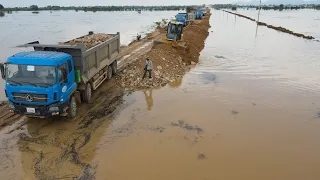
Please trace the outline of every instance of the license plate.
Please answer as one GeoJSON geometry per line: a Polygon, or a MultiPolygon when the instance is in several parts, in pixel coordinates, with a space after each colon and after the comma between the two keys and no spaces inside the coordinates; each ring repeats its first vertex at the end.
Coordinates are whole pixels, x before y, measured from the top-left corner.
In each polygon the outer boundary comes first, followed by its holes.
{"type": "Polygon", "coordinates": [[[35,108],[26,108],[28,114],[29,113],[35,113],[35,108]]]}

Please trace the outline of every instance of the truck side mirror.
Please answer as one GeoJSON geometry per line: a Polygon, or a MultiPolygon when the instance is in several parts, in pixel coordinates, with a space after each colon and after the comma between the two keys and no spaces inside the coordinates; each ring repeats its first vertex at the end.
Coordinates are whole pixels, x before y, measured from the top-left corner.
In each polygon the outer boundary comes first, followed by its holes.
{"type": "Polygon", "coordinates": [[[1,75],[2,79],[5,79],[6,77],[5,69],[5,65],[1,63],[0,66],[1,75]]]}

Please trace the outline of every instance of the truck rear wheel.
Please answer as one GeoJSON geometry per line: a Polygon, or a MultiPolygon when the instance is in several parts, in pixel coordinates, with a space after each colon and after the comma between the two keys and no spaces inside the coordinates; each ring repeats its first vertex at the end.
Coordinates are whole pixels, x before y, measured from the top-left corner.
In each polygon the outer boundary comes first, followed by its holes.
{"type": "Polygon", "coordinates": [[[108,65],[108,69],[107,78],[109,80],[111,80],[113,72],[112,74],[112,67],[110,67],[113,65],[110,65],[109,67],[108,65]]]}
{"type": "Polygon", "coordinates": [[[69,107],[67,111],[69,119],[70,118],[75,118],[77,114],[77,105],[76,100],[74,96],[72,96],[70,100],[69,107]]]}
{"type": "Polygon", "coordinates": [[[82,98],[85,103],[90,103],[92,96],[92,88],[90,83],[87,83],[84,91],[82,91],[82,95],[81,93],[82,98]]]}
{"type": "Polygon", "coordinates": [[[117,60],[115,60],[112,64],[112,73],[113,75],[117,74],[117,60]]]}

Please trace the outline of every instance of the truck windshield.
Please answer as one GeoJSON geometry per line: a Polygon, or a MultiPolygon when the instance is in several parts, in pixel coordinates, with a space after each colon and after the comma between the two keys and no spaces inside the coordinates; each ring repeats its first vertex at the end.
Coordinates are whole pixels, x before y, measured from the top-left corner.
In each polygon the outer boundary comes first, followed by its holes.
{"type": "Polygon", "coordinates": [[[185,15],[176,15],[176,18],[185,18],[185,15]]]}
{"type": "Polygon", "coordinates": [[[18,85],[27,84],[37,86],[47,86],[52,85],[56,83],[56,68],[53,66],[44,66],[28,65],[8,64],[7,63],[6,74],[7,82],[15,84],[20,84],[18,85]]]}

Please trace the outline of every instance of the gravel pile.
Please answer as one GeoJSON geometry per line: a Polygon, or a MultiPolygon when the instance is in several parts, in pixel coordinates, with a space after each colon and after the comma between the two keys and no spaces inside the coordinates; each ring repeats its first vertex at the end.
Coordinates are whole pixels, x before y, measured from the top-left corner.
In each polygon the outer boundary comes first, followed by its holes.
{"type": "Polygon", "coordinates": [[[79,38],[71,40],[67,42],[61,42],[60,44],[72,45],[76,45],[83,44],[85,45],[87,49],[89,49],[98,45],[113,37],[113,36],[108,34],[104,34],[100,33],[101,34],[95,34],[89,35],[79,38]]]}

